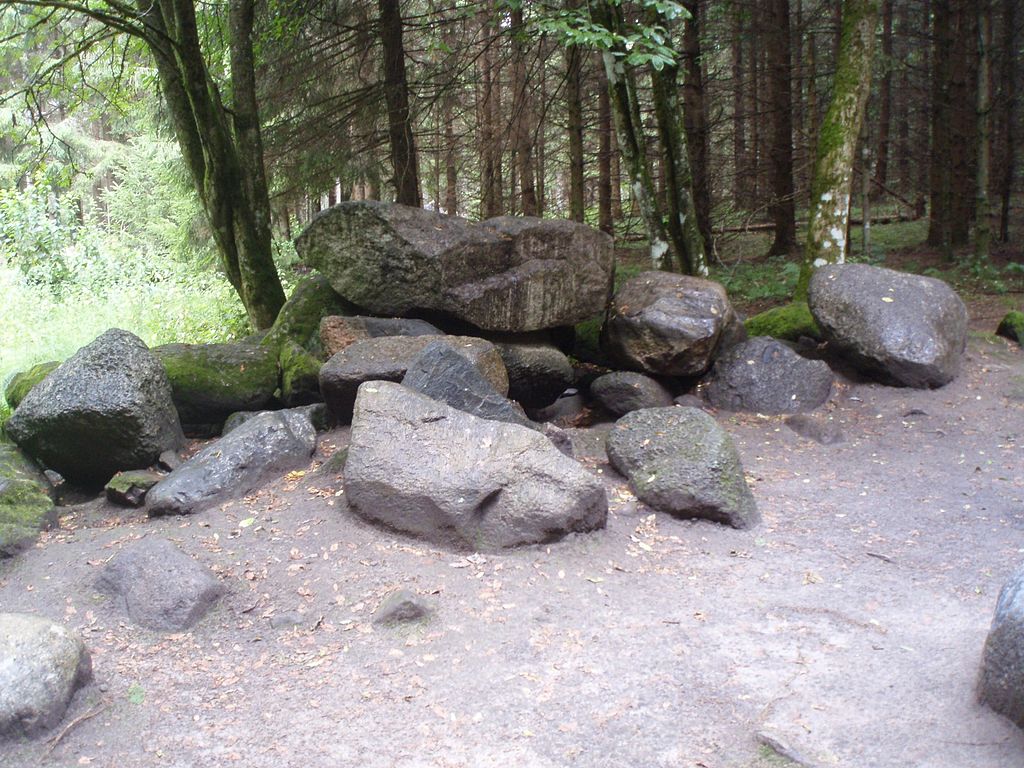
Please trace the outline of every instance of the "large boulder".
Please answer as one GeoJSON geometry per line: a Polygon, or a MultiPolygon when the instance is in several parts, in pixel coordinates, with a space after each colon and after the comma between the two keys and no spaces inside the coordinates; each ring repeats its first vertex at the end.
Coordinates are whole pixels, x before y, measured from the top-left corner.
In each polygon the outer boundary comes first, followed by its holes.
{"type": "Polygon", "coordinates": [[[50,361],[37,364],[26,370],[14,374],[8,382],[4,392],[4,397],[11,410],[15,409],[34,386],[59,367],[60,363],[56,361],[50,361]]]}
{"type": "Polygon", "coordinates": [[[562,453],[542,434],[526,427],[477,418],[394,383],[372,381],[359,388],[345,470],[345,497],[354,513],[384,526],[435,542],[461,548],[490,550],[552,541],[571,531],[590,531],[605,526],[608,506],[602,482],[562,453]]]}
{"type": "Polygon", "coordinates": [[[375,314],[399,316],[415,312],[440,312],[486,330],[520,332],[573,324],[604,310],[611,281],[613,254],[611,237],[592,228],[565,220],[501,217],[477,224],[417,208],[369,201],[344,202],[319,214],[295,242],[299,257],[325,274],[340,295],[375,314]]]}
{"type": "Polygon", "coordinates": [[[741,528],[751,527],[760,521],[755,501],[744,476],[739,455],[730,437],[707,413],[695,408],[674,406],[633,411],[617,421],[607,439],[606,449],[611,465],[629,480],[631,488],[640,500],[655,509],[683,518],[703,518],[741,528]]]}
{"type": "Polygon", "coordinates": [[[803,358],[785,343],[764,336],[753,338],[729,348],[714,362],[714,375],[706,391],[709,402],[717,408],[768,414],[788,414],[812,410],[823,404],[829,397],[834,377],[831,370],[825,362],[803,358]]]}
{"type": "Polygon", "coordinates": [[[1024,565],[1007,580],[1000,593],[990,630],[985,643],[978,686],[978,697],[981,702],[1012,721],[1020,728],[1024,728],[1024,565]]]}
{"type": "Polygon", "coordinates": [[[603,375],[594,380],[590,387],[591,394],[604,409],[617,417],[632,411],[646,408],[665,407],[673,405],[673,394],[657,381],[645,375],[633,372],[613,372],[603,375]]]}
{"type": "Polygon", "coordinates": [[[476,366],[451,346],[443,341],[435,341],[424,348],[422,353],[411,364],[401,382],[406,387],[459,410],[482,418],[513,423],[535,428],[521,408],[497,392],[476,366]]]}
{"type": "Polygon", "coordinates": [[[306,466],[316,446],[316,432],[306,408],[261,413],[195,454],[149,491],[146,498],[148,515],[191,514],[250,492],[269,479],[306,466]]]}
{"type": "Polygon", "coordinates": [[[351,344],[332,357],[320,370],[320,391],[328,407],[340,423],[349,423],[359,384],[377,380],[400,382],[410,366],[428,345],[439,341],[450,346],[471,361],[491,383],[499,394],[505,395],[508,391],[508,380],[502,359],[494,345],[486,340],[470,337],[447,336],[443,337],[421,336],[417,337],[385,337],[366,339],[351,344]]]}
{"type": "Polygon", "coordinates": [[[105,565],[96,582],[99,591],[116,596],[122,609],[135,624],[151,629],[173,631],[184,631],[201,619],[213,604],[225,591],[220,581],[206,568],[165,539],[147,538],[131,544],[119,552],[105,565]]]}
{"type": "Polygon", "coordinates": [[[810,282],[808,300],[811,311],[826,340],[861,370],[887,384],[923,388],[943,386],[958,375],[967,338],[967,310],[959,296],[944,282],[934,278],[904,273],[864,264],[843,264],[818,267],[810,282]]]}
{"type": "Polygon", "coordinates": [[[533,409],[549,406],[573,383],[574,372],[568,357],[554,345],[540,340],[520,341],[499,341],[494,342],[504,362],[509,381],[508,396],[525,407],[533,409]]]}
{"type": "Polygon", "coordinates": [[[0,613],[0,736],[13,737],[32,736],[56,726],[61,721],[76,690],[88,682],[92,675],[90,656],[82,641],[63,626],[44,618],[26,614],[0,613]]]}
{"type": "Polygon", "coordinates": [[[359,310],[340,296],[323,275],[314,274],[300,281],[280,311],[273,325],[260,341],[259,345],[278,350],[286,340],[291,340],[316,355],[323,356],[318,333],[321,318],[331,315],[358,314],[359,310]]]}
{"type": "Polygon", "coordinates": [[[687,377],[700,376],[708,370],[718,349],[727,340],[742,338],[744,331],[721,284],[702,278],[649,270],[623,283],[615,295],[601,337],[602,348],[616,362],[624,367],[656,375],[687,377]]]}
{"type": "Polygon", "coordinates": [[[31,390],[7,422],[6,431],[31,457],[64,476],[69,482],[87,485],[101,485],[119,470],[151,465],[163,451],[180,447],[184,440],[169,381],[164,367],[139,338],[123,330],[111,329],[77,352],[31,390]]]}
{"type": "Polygon", "coordinates": [[[266,347],[237,343],[220,344],[170,344],[156,347],[151,351],[164,364],[172,389],[172,395],[185,433],[198,436],[218,435],[226,417],[237,411],[264,409],[273,401],[278,385],[278,363],[275,351],[266,347]]]}
{"type": "Polygon", "coordinates": [[[328,316],[321,320],[319,334],[326,357],[330,358],[346,347],[359,340],[389,336],[439,336],[444,334],[441,330],[424,320],[400,318],[381,318],[361,316],[328,316]]]}
{"type": "Polygon", "coordinates": [[[0,436],[0,558],[12,556],[35,541],[40,531],[58,525],[58,515],[53,501],[50,484],[39,469],[18,449],[0,436]]]}

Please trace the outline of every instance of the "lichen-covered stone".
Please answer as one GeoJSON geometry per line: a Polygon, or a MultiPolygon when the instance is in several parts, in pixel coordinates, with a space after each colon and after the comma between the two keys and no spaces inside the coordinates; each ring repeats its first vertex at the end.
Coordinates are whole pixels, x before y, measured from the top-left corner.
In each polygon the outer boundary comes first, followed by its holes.
{"type": "Polygon", "coordinates": [[[806,302],[795,302],[778,307],[775,307],[748,318],[744,323],[750,337],[766,336],[782,340],[797,341],[802,337],[820,339],[821,333],[806,302]]]}
{"type": "Polygon", "coordinates": [[[164,475],[150,470],[134,470],[117,473],[107,484],[104,489],[106,497],[112,503],[128,507],[139,507],[143,505],[148,491],[163,479],[164,475]]]}
{"type": "Polygon", "coordinates": [[[1024,346],[1024,312],[1018,311],[1010,311],[1004,317],[1000,323],[996,331],[997,335],[1004,337],[1013,341],[1020,345],[1024,346]]]}
{"type": "Polygon", "coordinates": [[[165,368],[140,339],[124,330],[111,329],[81,349],[31,390],[7,422],[6,431],[27,454],[48,468],[56,470],[71,483],[100,486],[119,470],[150,466],[164,450],[180,447],[184,440],[165,368]]]}
{"type": "Polygon", "coordinates": [[[33,387],[44,379],[61,364],[57,360],[38,364],[25,371],[18,372],[11,377],[5,389],[4,396],[7,403],[12,410],[16,408],[33,387]]]}
{"type": "Polygon", "coordinates": [[[322,401],[319,389],[319,373],[322,361],[289,338],[281,345],[279,357],[280,379],[280,399],[286,407],[302,406],[322,401]]]}
{"type": "Polygon", "coordinates": [[[278,386],[278,365],[275,351],[266,347],[234,343],[220,344],[171,344],[155,347],[152,351],[163,363],[172,388],[174,403],[186,434],[205,436],[218,435],[226,417],[237,411],[260,410],[271,404],[278,386]]]}
{"type": "Polygon", "coordinates": [[[632,411],[617,422],[608,436],[606,450],[612,466],[629,480],[632,489],[639,499],[653,508],[683,518],[703,518],[741,528],[751,527],[760,521],[755,501],[743,473],[740,457],[730,437],[711,416],[696,408],[673,406],[632,411]]]}
{"type": "Polygon", "coordinates": [[[38,468],[13,445],[0,438],[0,558],[12,556],[35,540],[39,532],[57,525],[58,518],[49,483],[38,468]]]}
{"type": "Polygon", "coordinates": [[[490,331],[522,332],[573,324],[604,310],[611,281],[613,254],[611,238],[598,230],[566,220],[501,217],[475,224],[418,208],[368,201],[344,202],[319,214],[295,242],[300,258],[326,275],[340,295],[375,314],[399,316],[415,311],[437,311],[490,331]]]}

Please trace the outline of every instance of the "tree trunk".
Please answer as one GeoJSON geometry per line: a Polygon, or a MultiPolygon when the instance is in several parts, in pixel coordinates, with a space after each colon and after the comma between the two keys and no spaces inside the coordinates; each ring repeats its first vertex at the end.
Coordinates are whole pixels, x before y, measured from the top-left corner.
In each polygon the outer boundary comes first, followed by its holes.
{"type": "Polygon", "coordinates": [[[892,108],[893,26],[893,13],[892,0],[882,0],[882,76],[879,93],[879,107],[877,144],[875,172],[876,197],[880,195],[881,188],[888,184],[888,169],[890,150],[890,128],[892,108]]]}
{"type": "Polygon", "coordinates": [[[687,0],[685,5],[691,16],[685,22],[683,40],[682,60],[685,74],[683,90],[684,107],[683,114],[689,164],[692,176],[693,198],[697,225],[704,241],[705,252],[710,253],[713,247],[713,237],[711,227],[711,196],[709,164],[710,149],[700,37],[702,22],[702,3],[698,0],[687,0]]]}
{"type": "Polygon", "coordinates": [[[379,33],[383,51],[384,85],[385,100],[387,105],[390,149],[397,203],[421,208],[422,202],[419,185],[417,158],[409,106],[409,94],[406,75],[402,22],[398,0],[379,0],[379,33]]]}
{"type": "Polygon", "coordinates": [[[991,136],[990,63],[991,51],[991,9],[990,0],[977,0],[978,52],[977,103],[977,143],[976,202],[974,254],[976,260],[987,260],[989,256],[991,233],[989,196],[989,171],[991,136]]]}
{"type": "Polygon", "coordinates": [[[566,63],[566,98],[569,165],[569,197],[570,219],[583,223],[585,214],[584,185],[584,158],[583,113],[581,87],[582,63],[584,52],[579,46],[572,45],[567,47],[565,55],[566,63]]]}
{"type": "Polygon", "coordinates": [[[845,258],[846,237],[850,208],[854,156],[870,88],[872,60],[880,0],[844,0],[842,7],[842,33],[831,102],[822,124],[812,185],[812,198],[803,263],[795,295],[797,299],[805,299],[811,275],[816,267],[826,264],[843,262],[845,258]]]}
{"type": "Polygon", "coordinates": [[[1018,59],[1017,46],[1018,0],[1003,0],[1003,19],[1001,83],[1002,87],[1001,113],[1002,117],[1001,146],[999,165],[1001,170],[998,180],[1000,203],[999,242],[1009,242],[1009,215],[1016,160],[1015,142],[1016,134],[1018,59]]]}
{"type": "Polygon", "coordinates": [[[733,197],[738,207],[745,208],[748,202],[746,175],[748,168],[746,133],[747,122],[745,92],[744,47],[744,17],[738,3],[734,8],[734,31],[732,47],[733,129],[733,197]]]}
{"type": "Polygon", "coordinates": [[[598,195],[599,229],[609,234],[614,234],[614,224],[612,200],[612,143],[613,135],[611,121],[611,112],[607,81],[602,68],[600,72],[598,111],[599,149],[598,160],[598,195]]]}
{"type": "Polygon", "coordinates": [[[769,0],[766,10],[765,41],[768,63],[768,93],[771,120],[770,159],[771,200],[769,206],[769,213],[775,225],[775,236],[768,255],[788,255],[797,251],[793,173],[792,134],[791,48],[789,0],[769,0]]]}
{"type": "Polygon", "coordinates": [[[530,95],[530,86],[526,63],[526,55],[523,43],[524,25],[522,5],[516,4],[511,11],[513,55],[513,77],[515,88],[512,107],[513,111],[516,156],[518,169],[521,207],[523,216],[536,216],[538,213],[533,162],[533,122],[530,95]]]}

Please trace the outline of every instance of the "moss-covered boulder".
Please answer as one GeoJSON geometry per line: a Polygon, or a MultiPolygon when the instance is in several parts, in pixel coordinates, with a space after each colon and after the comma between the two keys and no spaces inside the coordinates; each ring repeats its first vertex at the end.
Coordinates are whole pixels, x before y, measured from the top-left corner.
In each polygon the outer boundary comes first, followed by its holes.
{"type": "Polygon", "coordinates": [[[60,365],[59,361],[51,361],[38,364],[25,371],[18,372],[10,379],[4,392],[5,399],[12,410],[16,408],[31,390],[35,386],[60,365]]]}
{"type": "Polygon", "coordinates": [[[1002,320],[997,329],[998,335],[1014,341],[1020,345],[1024,346],[1024,312],[1018,311],[1010,311],[1002,320]]]}
{"type": "Polygon", "coordinates": [[[319,389],[319,372],[323,362],[290,338],[281,345],[279,357],[280,377],[280,398],[286,407],[294,407],[323,401],[319,389]]]}
{"type": "Polygon", "coordinates": [[[51,495],[50,485],[35,464],[15,446],[0,437],[0,558],[12,556],[35,540],[40,530],[56,526],[58,517],[51,495]]]}
{"type": "Polygon", "coordinates": [[[273,404],[278,386],[278,365],[276,351],[262,346],[229,343],[204,345],[172,344],[156,347],[152,351],[164,365],[171,385],[173,400],[186,435],[207,436],[218,434],[226,417],[237,411],[252,411],[264,409],[273,404]]]}
{"type": "Polygon", "coordinates": [[[261,346],[277,350],[281,348],[286,340],[291,340],[314,354],[320,354],[319,325],[323,317],[334,315],[360,315],[358,308],[342,298],[322,275],[314,274],[300,281],[281,310],[273,326],[260,343],[261,346]]]}
{"type": "Polygon", "coordinates": [[[821,331],[814,319],[806,302],[795,302],[789,304],[773,308],[748,318],[744,323],[750,337],[767,336],[780,340],[797,341],[801,337],[821,339],[821,331]]]}

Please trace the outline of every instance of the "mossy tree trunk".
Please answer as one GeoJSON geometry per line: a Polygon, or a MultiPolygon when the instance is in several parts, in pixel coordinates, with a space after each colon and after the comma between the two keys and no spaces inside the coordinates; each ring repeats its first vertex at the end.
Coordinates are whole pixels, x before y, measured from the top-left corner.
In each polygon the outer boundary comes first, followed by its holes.
{"type": "Polygon", "coordinates": [[[872,61],[880,0],[844,0],[842,8],[842,31],[832,99],[819,131],[816,159],[811,189],[811,205],[801,273],[794,298],[805,299],[812,272],[817,266],[844,262],[850,207],[854,157],[870,88],[872,61]]]}

